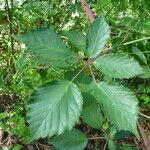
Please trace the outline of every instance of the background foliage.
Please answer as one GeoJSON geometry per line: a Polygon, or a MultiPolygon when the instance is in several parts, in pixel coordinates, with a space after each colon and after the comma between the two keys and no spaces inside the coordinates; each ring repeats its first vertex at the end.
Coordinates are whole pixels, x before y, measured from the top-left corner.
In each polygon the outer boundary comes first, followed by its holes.
{"type": "MultiPolygon", "coordinates": [[[[56,69],[40,65],[33,58],[32,54],[26,53],[26,49],[24,45],[14,40],[12,49],[10,34],[10,23],[11,21],[13,34],[22,34],[38,27],[53,27],[60,35],[66,35],[66,31],[73,30],[77,30],[86,33],[90,24],[81,6],[80,1],[63,0],[27,0],[21,1],[13,0],[12,15],[12,20],[9,19],[8,12],[7,1],[0,1],[0,46],[0,130],[5,132],[5,138],[8,142],[8,136],[12,138],[11,142],[8,143],[1,139],[2,146],[13,147],[17,143],[23,146],[26,144],[30,135],[28,125],[26,121],[26,111],[30,93],[40,85],[53,80],[61,79],[66,75],[64,69],[56,69]]],[[[128,80],[124,79],[119,79],[116,81],[126,86],[135,93],[139,100],[140,106],[140,110],[148,115],[150,106],[150,84],[149,80],[150,74],[150,52],[149,54],[150,43],[149,39],[143,40],[142,39],[149,36],[150,28],[150,0],[106,0],[102,1],[98,0],[90,0],[89,4],[97,16],[103,15],[106,19],[111,29],[111,37],[109,40],[109,47],[112,47],[112,52],[117,53],[127,53],[133,56],[145,69],[145,73],[142,78],[136,77],[128,80]],[[127,43],[138,39],[139,41],[128,44],[127,43]]],[[[110,126],[106,120],[102,125],[102,132],[93,129],[89,129],[86,125],[82,123],[78,126],[90,136],[88,137],[99,134],[102,136],[109,133],[110,126]]],[[[96,141],[86,147],[92,149],[99,147],[100,142],[96,141]]],[[[102,76],[97,73],[97,77],[102,78],[105,80],[110,80],[110,78],[102,76]]],[[[90,122],[83,111],[84,121],[90,124],[90,122]]],[[[109,143],[109,147],[117,147],[113,141],[109,143]]],[[[143,124],[148,124],[146,119],[141,118],[143,124]]],[[[81,133],[81,138],[85,143],[87,142],[84,138],[81,133]]],[[[97,123],[96,122],[90,126],[97,127],[97,123]]],[[[9,8],[11,8],[11,1],[8,0],[9,8]]],[[[70,44],[70,47],[76,50],[76,48],[70,44]]],[[[123,145],[123,147],[127,147],[130,145],[123,145]]],[[[104,141],[100,144],[104,146],[104,141]]],[[[85,108],[89,110],[93,108],[85,108]]],[[[53,139],[50,143],[54,143],[53,139]]],[[[73,69],[69,71],[75,71],[73,69]]],[[[131,142],[130,144],[135,145],[131,142]]]]}

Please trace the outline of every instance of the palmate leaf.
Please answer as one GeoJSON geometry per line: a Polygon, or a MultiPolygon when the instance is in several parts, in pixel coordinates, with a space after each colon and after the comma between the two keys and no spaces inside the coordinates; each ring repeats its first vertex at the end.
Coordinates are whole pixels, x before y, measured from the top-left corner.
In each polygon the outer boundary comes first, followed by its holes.
{"type": "Polygon", "coordinates": [[[70,31],[68,32],[67,32],[66,36],[67,36],[70,43],[75,47],[80,50],[84,50],[85,52],[86,46],[86,36],[82,33],[78,31],[70,31]]]}
{"type": "Polygon", "coordinates": [[[89,125],[90,126],[94,128],[95,128],[99,129],[101,126],[104,120],[103,115],[102,115],[100,106],[95,102],[93,100],[93,104],[90,105],[83,108],[82,115],[83,121],[89,125]]]}
{"type": "Polygon", "coordinates": [[[82,109],[82,104],[83,102],[81,94],[77,86],[69,81],[65,80],[54,82],[49,83],[42,87],[36,90],[33,94],[32,98],[33,102],[27,107],[29,107],[28,114],[28,121],[30,125],[31,134],[32,136],[32,140],[37,139],[41,137],[52,136],[55,134],[60,134],[64,132],[64,130],[72,128],[78,120],[79,117],[82,109]]]}
{"type": "Polygon", "coordinates": [[[40,28],[29,32],[23,35],[15,36],[15,38],[25,43],[29,50],[33,52],[35,55],[38,61],[43,64],[49,65],[53,67],[60,67],[62,68],[69,67],[74,64],[78,62],[77,56],[71,51],[65,45],[61,38],[50,28],[40,28]]]}
{"type": "Polygon", "coordinates": [[[97,86],[96,95],[98,99],[98,100],[103,106],[104,111],[106,115],[114,125],[116,125],[119,130],[126,130],[130,131],[136,135],[138,136],[137,128],[136,124],[139,112],[138,106],[138,102],[135,96],[126,88],[121,86],[113,85],[109,84],[105,82],[100,82],[97,86]]]}
{"type": "Polygon", "coordinates": [[[77,129],[72,129],[71,131],[67,131],[63,134],[58,136],[56,136],[50,140],[50,144],[54,145],[57,149],[62,150],[83,150],[87,144],[87,142],[88,142],[85,134],[79,130],[77,129]]]}
{"type": "Polygon", "coordinates": [[[101,16],[102,17],[97,18],[92,24],[87,33],[87,46],[86,53],[88,57],[92,58],[96,56],[100,53],[101,53],[109,37],[110,33],[109,27],[104,18],[101,16]]]}
{"type": "Polygon", "coordinates": [[[94,66],[106,75],[111,77],[120,78],[127,78],[127,79],[138,75],[143,73],[143,69],[142,68],[137,61],[127,55],[123,54],[109,54],[102,56],[96,59],[93,64],[94,64],[94,66]]]}

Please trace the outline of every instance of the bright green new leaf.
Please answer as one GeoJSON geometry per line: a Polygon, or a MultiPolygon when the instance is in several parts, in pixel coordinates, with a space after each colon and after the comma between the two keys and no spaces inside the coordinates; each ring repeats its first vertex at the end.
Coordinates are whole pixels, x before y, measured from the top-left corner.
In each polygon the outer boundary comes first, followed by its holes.
{"type": "Polygon", "coordinates": [[[80,50],[84,50],[85,52],[86,46],[86,36],[82,33],[78,31],[70,31],[68,32],[67,32],[66,36],[67,36],[70,43],[75,47],[80,50]]]}
{"type": "Polygon", "coordinates": [[[137,61],[133,59],[133,58],[126,55],[120,54],[108,54],[103,56],[102,56],[98,58],[94,61],[94,66],[106,75],[111,77],[118,78],[127,78],[127,79],[138,75],[143,73],[143,69],[142,68],[137,61]]]}
{"type": "Polygon", "coordinates": [[[50,140],[50,144],[51,144],[55,147],[60,150],[82,150],[86,147],[87,143],[88,142],[85,134],[79,130],[77,129],[72,129],[71,131],[67,131],[63,134],[58,136],[56,136],[50,140]]]}
{"type": "Polygon", "coordinates": [[[102,16],[98,18],[92,23],[92,24],[89,29],[87,33],[87,48],[86,53],[88,57],[92,58],[96,56],[100,53],[101,53],[104,48],[105,44],[106,44],[109,37],[110,33],[109,27],[104,18],[102,16]]]}
{"type": "Polygon", "coordinates": [[[29,49],[31,51],[34,53],[38,61],[43,64],[49,65],[53,67],[63,67],[61,68],[69,67],[74,64],[78,62],[77,56],[71,51],[65,45],[61,38],[50,28],[40,28],[29,32],[23,35],[17,36],[15,36],[15,38],[25,43],[26,45],[29,49]]]}
{"type": "Polygon", "coordinates": [[[95,128],[99,129],[101,126],[103,122],[104,121],[103,116],[101,112],[100,106],[96,103],[93,101],[93,104],[90,105],[83,108],[82,117],[84,122],[88,124],[90,126],[94,128],[95,128]]]}
{"type": "Polygon", "coordinates": [[[112,85],[105,82],[100,82],[97,86],[98,89],[97,89],[95,94],[97,95],[99,101],[103,106],[104,111],[106,115],[113,124],[116,125],[119,130],[127,130],[133,132],[134,134],[138,136],[137,127],[136,125],[139,112],[138,103],[137,99],[136,98],[133,93],[126,88],[122,86],[112,85]]]}
{"type": "Polygon", "coordinates": [[[82,109],[82,104],[83,102],[81,94],[77,86],[69,81],[65,80],[61,80],[63,81],[60,81],[49,83],[42,87],[37,89],[33,94],[32,98],[33,102],[29,105],[28,116],[29,117],[28,121],[30,125],[31,134],[32,136],[32,140],[37,139],[41,137],[52,136],[55,134],[60,134],[64,132],[64,130],[72,128],[78,120],[79,117],[82,109]]]}

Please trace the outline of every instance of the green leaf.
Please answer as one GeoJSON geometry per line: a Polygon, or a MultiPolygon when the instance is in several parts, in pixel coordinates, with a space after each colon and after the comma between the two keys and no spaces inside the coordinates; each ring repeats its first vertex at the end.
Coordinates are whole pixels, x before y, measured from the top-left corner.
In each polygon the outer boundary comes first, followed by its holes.
{"type": "Polygon", "coordinates": [[[119,146],[114,142],[115,141],[109,140],[108,145],[109,150],[119,150],[119,146]]]}
{"type": "Polygon", "coordinates": [[[78,62],[77,56],[71,51],[67,48],[61,38],[50,28],[40,28],[29,32],[23,35],[17,36],[15,36],[15,38],[25,43],[28,48],[34,53],[38,61],[43,64],[49,65],[53,67],[60,67],[62,68],[69,67],[78,62]]]}
{"type": "Polygon", "coordinates": [[[61,80],[63,81],[52,82],[42,87],[37,89],[33,94],[32,98],[33,102],[29,105],[28,116],[29,117],[28,121],[30,125],[31,134],[32,136],[32,140],[37,139],[41,137],[52,136],[55,134],[60,134],[64,132],[64,130],[72,128],[78,120],[79,117],[82,109],[82,104],[83,102],[81,94],[77,86],[69,81],[65,80],[61,80]]]}
{"type": "Polygon", "coordinates": [[[67,36],[70,43],[75,47],[80,50],[84,50],[85,52],[86,46],[86,36],[82,33],[78,31],[70,31],[68,32],[67,32],[66,36],[67,36]]]}
{"type": "Polygon", "coordinates": [[[96,103],[95,104],[93,100],[93,104],[90,105],[83,108],[82,117],[84,122],[88,124],[90,126],[94,128],[95,128],[99,129],[101,126],[103,122],[104,121],[103,116],[101,112],[100,106],[96,103]]]}
{"type": "Polygon", "coordinates": [[[133,59],[133,58],[123,54],[109,54],[102,56],[98,58],[94,61],[94,66],[105,74],[105,75],[116,78],[127,78],[127,79],[138,75],[143,73],[143,69],[142,68],[137,61],[133,59]]]}
{"type": "Polygon", "coordinates": [[[67,131],[63,134],[55,137],[50,140],[50,144],[54,145],[57,149],[62,150],[83,150],[86,146],[88,141],[87,140],[86,135],[79,130],[77,129],[72,129],[71,131],[67,131]]]}
{"type": "Polygon", "coordinates": [[[116,133],[114,137],[116,139],[121,139],[128,138],[134,135],[132,133],[128,131],[121,130],[117,132],[116,133]]]}
{"type": "MultiPolygon", "coordinates": [[[[82,93],[83,101],[83,105],[86,106],[90,104],[94,104],[92,103],[97,101],[96,100],[94,96],[93,97],[94,90],[93,90],[95,85],[91,77],[90,77],[83,73],[80,73],[77,78],[73,81],[78,87],[79,89],[82,93]]],[[[68,80],[72,80],[72,78],[78,73],[76,72],[69,72],[65,74],[65,79],[68,80]]]]}
{"type": "Polygon", "coordinates": [[[19,144],[15,144],[15,147],[14,145],[12,149],[11,147],[11,150],[20,150],[22,147],[23,146],[19,144]]]}
{"type": "Polygon", "coordinates": [[[130,131],[136,135],[138,136],[137,127],[136,125],[138,117],[139,111],[138,105],[138,101],[132,92],[126,88],[122,86],[112,85],[105,82],[100,82],[98,85],[95,95],[96,94],[98,98],[98,100],[103,106],[104,112],[111,122],[120,130],[126,130],[130,131]]]}
{"type": "Polygon", "coordinates": [[[147,59],[140,49],[136,47],[133,47],[132,50],[135,55],[139,57],[142,62],[147,65],[147,59]]]}
{"type": "Polygon", "coordinates": [[[134,145],[126,144],[124,143],[120,149],[121,150],[136,150],[136,147],[134,145]]]}
{"type": "Polygon", "coordinates": [[[87,92],[83,92],[82,94],[83,98],[83,107],[89,106],[90,105],[97,101],[95,97],[94,97],[92,93],[87,92]]]}
{"type": "Polygon", "coordinates": [[[145,78],[150,78],[150,68],[146,67],[144,67],[143,70],[143,74],[142,74],[138,77],[145,78]]]}
{"type": "MultiPolygon", "coordinates": [[[[92,78],[91,78],[83,73],[80,73],[77,78],[73,81],[79,88],[81,92],[90,92],[92,89],[92,78]]],[[[73,80],[71,79],[79,72],[67,72],[65,75],[65,79],[69,80],[73,80]]]]}
{"type": "Polygon", "coordinates": [[[86,53],[88,57],[92,58],[96,56],[100,53],[101,53],[104,48],[105,45],[109,37],[110,33],[109,27],[104,18],[102,16],[98,18],[92,23],[92,24],[89,29],[87,33],[87,49],[86,53]]]}

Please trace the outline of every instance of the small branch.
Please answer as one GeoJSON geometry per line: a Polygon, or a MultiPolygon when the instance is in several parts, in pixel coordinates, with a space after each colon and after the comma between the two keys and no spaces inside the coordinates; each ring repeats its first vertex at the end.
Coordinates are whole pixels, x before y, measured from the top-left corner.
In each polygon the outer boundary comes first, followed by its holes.
{"type": "Polygon", "coordinates": [[[107,145],[109,140],[108,139],[105,143],[104,148],[103,146],[103,150],[106,150],[107,145]]]}
{"type": "Polygon", "coordinates": [[[148,119],[150,119],[150,116],[148,116],[142,113],[140,113],[140,115],[148,119]]]}
{"type": "Polygon", "coordinates": [[[36,146],[38,150],[40,150],[40,149],[37,144],[36,142],[35,145],[36,146]]]}
{"type": "Polygon", "coordinates": [[[135,137],[134,140],[137,150],[139,150],[139,145],[135,137]]]}
{"type": "Polygon", "coordinates": [[[87,66],[89,66],[90,72],[94,82],[96,83],[96,79],[93,72],[90,64],[87,66]]]}
{"type": "Polygon", "coordinates": [[[128,42],[127,42],[122,45],[127,45],[138,42],[145,40],[149,40],[150,38],[150,37],[145,37],[140,39],[139,39],[128,42]]]}
{"type": "Polygon", "coordinates": [[[12,56],[10,60],[11,60],[13,67],[12,68],[14,73],[16,73],[16,68],[14,60],[15,56],[14,48],[13,37],[12,38],[13,32],[12,22],[13,20],[13,0],[10,0],[10,2],[11,6],[9,8],[9,5],[8,0],[5,0],[6,8],[7,13],[8,11],[8,15],[9,29],[10,34],[11,48],[11,56],[12,56]]]}
{"type": "MultiPolygon", "coordinates": [[[[91,60],[94,61],[98,58],[103,55],[111,52],[112,48],[117,48],[123,46],[129,45],[133,43],[140,42],[140,41],[149,40],[150,38],[150,37],[147,37],[143,38],[131,41],[125,43],[112,47],[106,49],[101,53],[99,53],[96,57],[91,60]]],[[[148,52],[142,52],[145,53],[150,53],[150,51],[146,51],[148,52]]],[[[130,54],[135,54],[133,53],[127,53],[130,54]]],[[[119,54],[121,54],[120,52],[119,54]]]]}
{"type": "Polygon", "coordinates": [[[91,137],[87,139],[90,140],[100,140],[105,139],[103,140],[108,140],[108,138],[106,137],[91,137]]]}
{"type": "Polygon", "coordinates": [[[90,21],[91,22],[93,22],[95,18],[95,14],[93,12],[90,8],[90,7],[87,2],[87,0],[81,0],[81,3],[84,10],[86,14],[90,21]]]}
{"type": "Polygon", "coordinates": [[[148,139],[146,135],[143,127],[138,123],[139,124],[137,124],[141,135],[146,149],[149,150],[150,150],[150,144],[148,139]]]}
{"type": "Polygon", "coordinates": [[[14,54],[14,48],[12,35],[13,35],[12,25],[12,21],[13,17],[12,18],[13,8],[13,0],[11,0],[11,9],[9,6],[8,0],[6,0],[6,5],[7,9],[6,7],[8,14],[9,27],[10,29],[9,28],[10,32],[11,46],[12,54],[14,54]]]}

